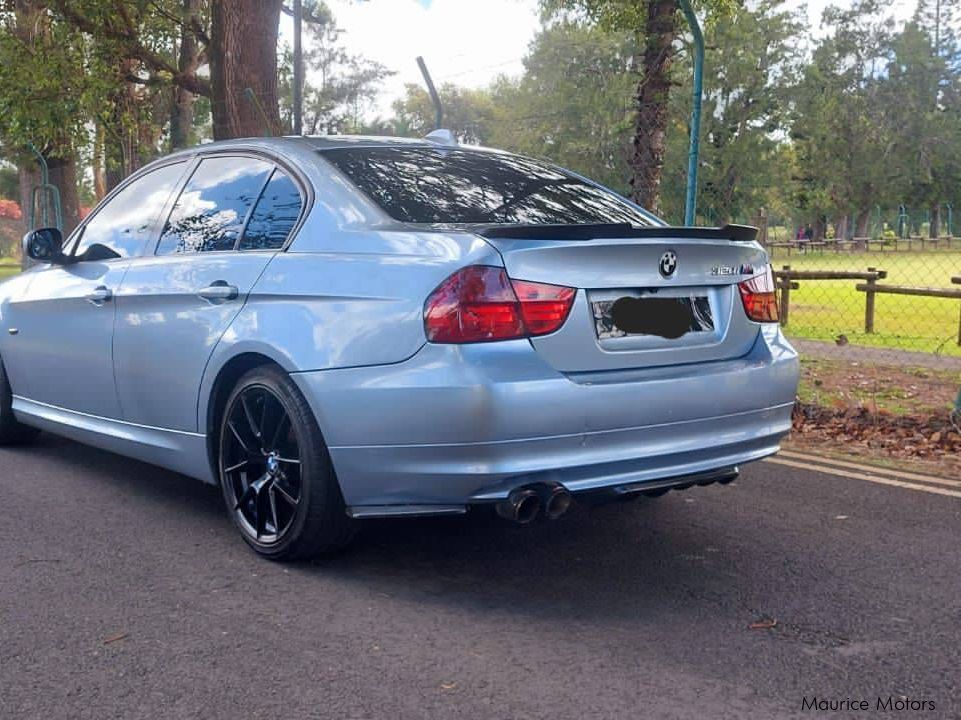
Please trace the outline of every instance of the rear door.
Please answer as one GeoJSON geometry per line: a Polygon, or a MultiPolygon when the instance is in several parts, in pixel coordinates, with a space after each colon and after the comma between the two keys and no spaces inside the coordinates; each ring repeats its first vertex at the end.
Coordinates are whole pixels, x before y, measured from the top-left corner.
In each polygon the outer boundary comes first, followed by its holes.
{"type": "MultiPolygon", "coordinates": [[[[758,326],[745,317],[737,284],[766,268],[767,259],[762,249],[753,242],[735,242],[721,238],[670,237],[670,229],[659,238],[655,229],[649,229],[650,237],[575,239],[571,240],[488,238],[501,253],[510,278],[563,285],[579,289],[569,318],[557,333],[531,339],[535,348],[552,366],[564,373],[627,369],[714,361],[743,356],[749,351],[757,338],[758,326]],[[689,309],[693,319],[690,329],[679,337],[667,337],[649,332],[625,333],[610,321],[612,305],[623,298],[638,299],[637,314],[664,312],[663,304],[643,302],[650,299],[670,300],[689,309]]],[[[549,228],[540,235],[549,238],[549,228]]]]}
{"type": "Polygon", "coordinates": [[[127,421],[161,428],[197,432],[197,401],[200,382],[213,348],[239,312],[252,288],[276,252],[283,246],[303,207],[301,190],[291,175],[265,158],[236,155],[213,155],[200,159],[167,218],[155,253],[131,263],[117,296],[117,324],[113,346],[119,398],[127,421]]]}

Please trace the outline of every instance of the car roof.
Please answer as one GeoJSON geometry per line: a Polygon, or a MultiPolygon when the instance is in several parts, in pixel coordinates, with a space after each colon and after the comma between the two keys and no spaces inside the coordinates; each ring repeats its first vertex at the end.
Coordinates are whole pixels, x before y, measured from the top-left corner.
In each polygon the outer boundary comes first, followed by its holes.
{"type": "Polygon", "coordinates": [[[388,148],[418,147],[423,148],[442,148],[495,153],[501,154],[505,151],[473,145],[446,145],[426,139],[388,136],[340,135],[324,135],[322,136],[295,136],[239,138],[206,143],[182,150],[167,156],[171,157],[223,150],[238,149],[258,149],[282,153],[292,148],[320,151],[339,148],[375,147],[388,148]]]}

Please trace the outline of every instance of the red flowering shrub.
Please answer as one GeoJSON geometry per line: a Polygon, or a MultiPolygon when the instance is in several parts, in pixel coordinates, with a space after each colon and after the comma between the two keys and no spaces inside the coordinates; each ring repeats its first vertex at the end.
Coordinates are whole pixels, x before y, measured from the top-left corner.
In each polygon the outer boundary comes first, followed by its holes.
{"type": "Polygon", "coordinates": [[[0,199],[0,218],[14,220],[22,220],[22,215],[19,204],[17,202],[10,200],[0,199]]]}

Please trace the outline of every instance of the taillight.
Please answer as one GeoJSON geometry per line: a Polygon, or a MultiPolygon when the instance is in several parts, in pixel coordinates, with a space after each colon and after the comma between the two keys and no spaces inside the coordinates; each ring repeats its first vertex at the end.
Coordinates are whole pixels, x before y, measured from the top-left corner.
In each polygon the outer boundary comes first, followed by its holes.
{"type": "Polygon", "coordinates": [[[756,322],[778,322],[779,317],[776,290],[771,266],[767,265],[762,273],[738,284],[738,286],[746,314],[749,319],[756,322]]]}
{"type": "Polygon", "coordinates": [[[424,314],[425,330],[429,341],[437,343],[463,343],[496,341],[548,334],[560,328],[570,312],[576,291],[572,288],[526,281],[510,280],[503,268],[487,266],[468,266],[448,277],[426,300],[424,314]]]}

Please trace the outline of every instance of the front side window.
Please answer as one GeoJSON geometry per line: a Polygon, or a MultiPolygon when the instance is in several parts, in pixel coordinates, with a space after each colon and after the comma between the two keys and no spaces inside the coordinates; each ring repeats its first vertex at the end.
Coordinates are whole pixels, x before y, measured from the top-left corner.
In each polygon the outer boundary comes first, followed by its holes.
{"type": "Polygon", "coordinates": [[[185,162],[180,162],[158,168],[135,180],[121,190],[102,207],[95,214],[84,227],[74,255],[81,255],[93,244],[105,245],[119,257],[131,257],[141,254],[155,221],[159,215],[185,169],[185,162]]]}
{"type": "Polygon", "coordinates": [[[247,225],[240,246],[240,250],[256,250],[279,249],[284,245],[300,214],[303,201],[298,187],[286,173],[276,169],[265,187],[247,225]]]}
{"type": "Polygon", "coordinates": [[[243,157],[210,157],[201,161],[182,191],[164,228],[157,250],[158,255],[174,253],[224,251],[235,249],[249,212],[256,202],[273,167],[269,162],[243,157]]]}
{"type": "Polygon", "coordinates": [[[361,147],[324,150],[320,153],[395,220],[412,223],[445,224],[571,224],[628,223],[637,226],[652,226],[652,219],[620,197],[545,163],[514,155],[454,149],[421,147],[361,147]]]}

